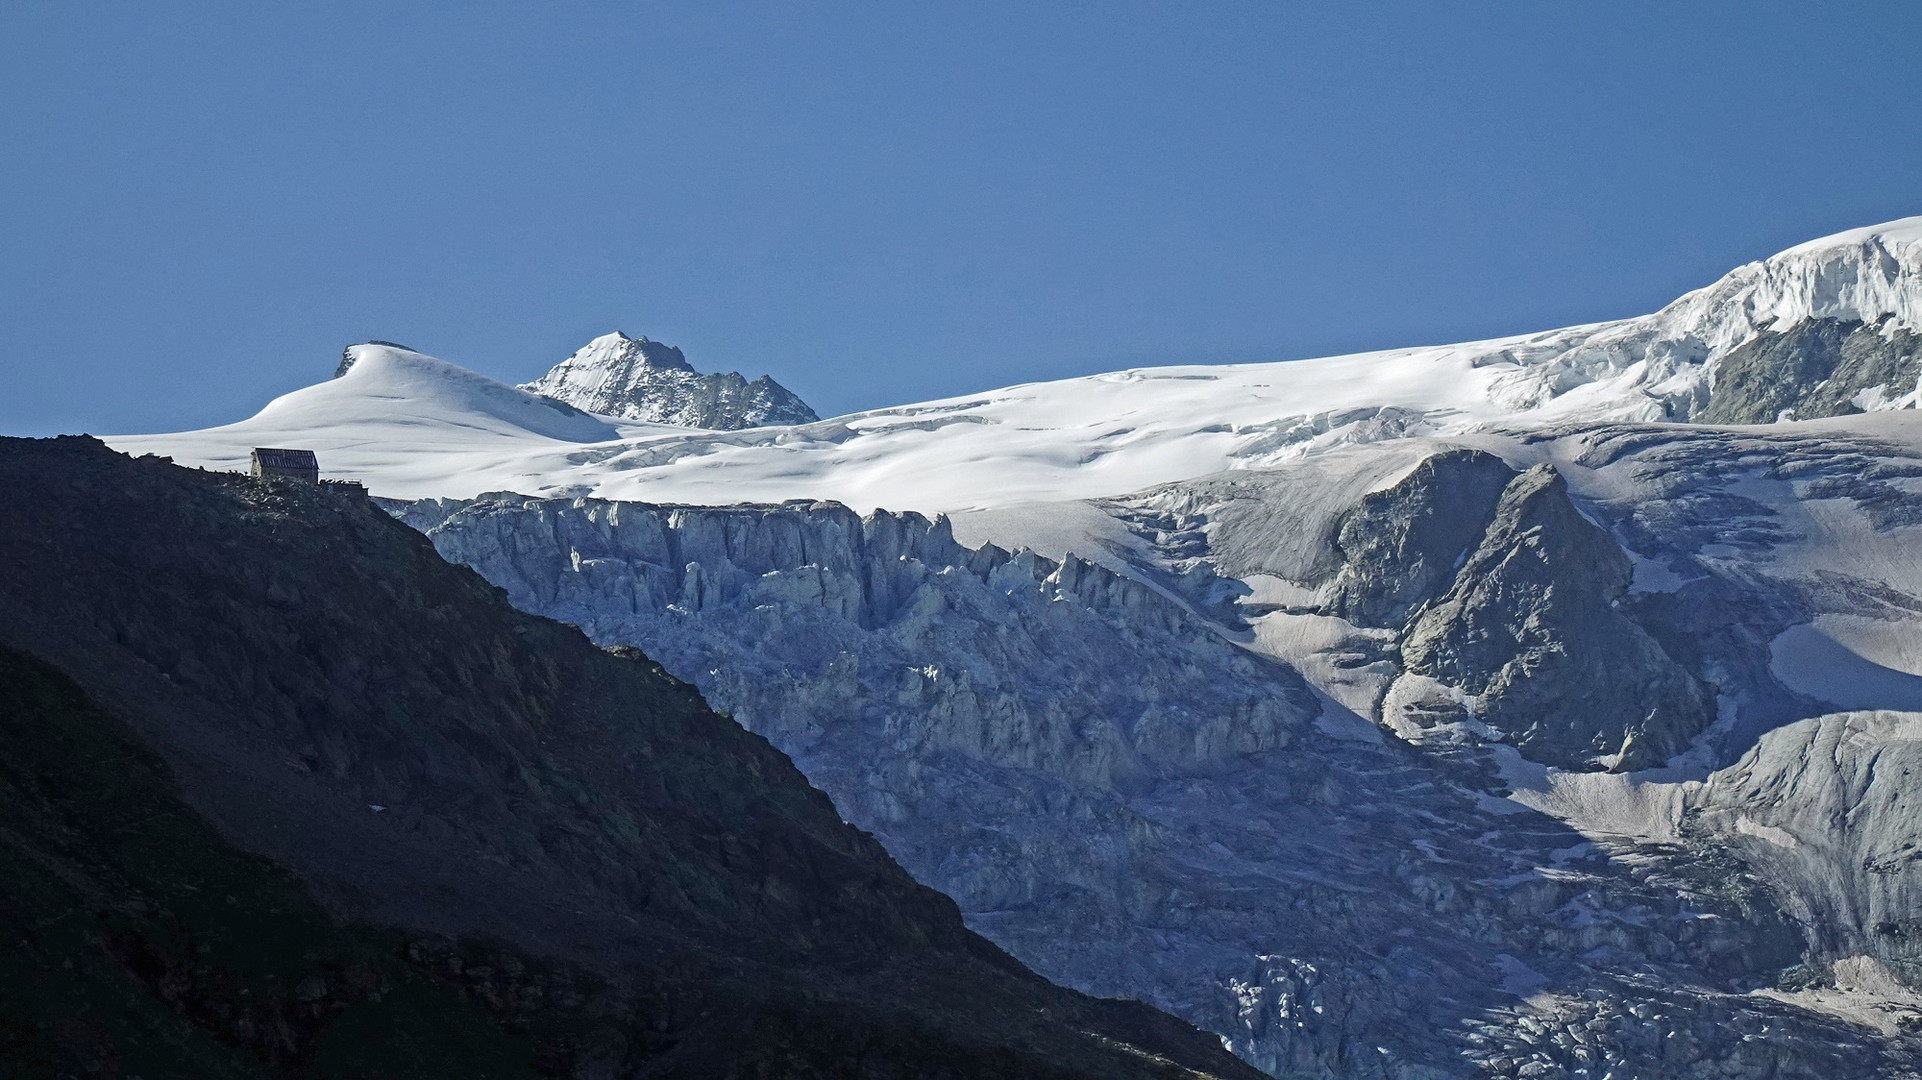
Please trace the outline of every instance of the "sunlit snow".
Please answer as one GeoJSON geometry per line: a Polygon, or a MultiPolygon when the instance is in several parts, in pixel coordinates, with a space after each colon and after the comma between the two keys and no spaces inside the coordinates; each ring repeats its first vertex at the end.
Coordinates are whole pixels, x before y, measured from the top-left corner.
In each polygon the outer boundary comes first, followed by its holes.
{"type": "MultiPolygon", "coordinates": [[[[1228,469],[1266,465],[1348,444],[1576,419],[1645,421],[1684,420],[1706,397],[1715,358],[1758,332],[1813,315],[1922,327],[1922,221],[1919,217],[1815,241],[1743,268],[1647,317],[1473,343],[1276,363],[1134,369],[853,414],[809,425],[714,432],[590,416],[421,354],[376,343],[353,347],[356,362],[342,377],[282,396],[247,421],[195,432],[108,438],[119,450],[168,454],[184,464],[236,470],[258,444],[315,449],[327,476],[363,480],[375,493],[394,497],[469,496],[492,490],[708,504],[821,497],[856,507],[955,512],[1112,495],[1228,469]]],[[[1885,408],[1914,407],[1916,388],[1894,388],[1873,402],[1885,408]]]]}

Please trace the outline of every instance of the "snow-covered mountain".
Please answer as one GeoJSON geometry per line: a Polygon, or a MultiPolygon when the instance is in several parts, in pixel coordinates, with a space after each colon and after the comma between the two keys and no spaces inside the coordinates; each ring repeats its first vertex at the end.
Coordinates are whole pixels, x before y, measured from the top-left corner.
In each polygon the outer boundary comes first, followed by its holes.
{"type": "MultiPolygon", "coordinates": [[[[704,432],[610,415],[607,428],[562,434],[541,425],[514,432],[490,412],[478,431],[468,429],[463,373],[441,394],[435,380],[456,368],[385,344],[353,347],[363,359],[338,380],[288,394],[248,421],[198,432],[113,438],[112,445],[214,467],[236,467],[254,444],[315,448],[325,470],[394,497],[469,496],[494,489],[708,504],[818,497],[854,506],[944,512],[1113,495],[1227,469],[1259,467],[1344,445],[1568,421],[1748,421],[1915,406],[1922,351],[1922,217],[1808,243],[1746,266],[1646,317],[1481,342],[1276,363],[1134,369],[865,412],[795,426],[704,432]]],[[[533,386],[595,412],[615,409],[628,372],[658,370],[639,359],[654,346],[616,336],[602,338],[533,386]]]]}
{"type": "Polygon", "coordinates": [[[602,644],[636,644],[782,750],[918,877],[955,897],[972,925],[1049,977],[1092,992],[1142,997],[1221,1034],[1243,1058],[1282,1077],[1922,1077],[1922,825],[1901,794],[1922,714],[1922,371],[1922,217],[1817,240],[1751,265],[1642,318],[1477,343],[1273,364],[1135,369],[787,426],[717,433],[585,413],[391,344],[353,346],[345,373],[221,429],[108,441],[216,468],[243,468],[251,445],[313,447],[326,474],[362,479],[449,558],[476,567],[523,608],[579,624],[602,644]]]}
{"type": "Polygon", "coordinates": [[[751,381],[736,372],[701,374],[690,365],[679,348],[615,332],[594,339],[535,381],[520,388],[571,404],[586,411],[631,420],[717,430],[811,423],[820,418],[798,397],[766,375],[751,381]]]}

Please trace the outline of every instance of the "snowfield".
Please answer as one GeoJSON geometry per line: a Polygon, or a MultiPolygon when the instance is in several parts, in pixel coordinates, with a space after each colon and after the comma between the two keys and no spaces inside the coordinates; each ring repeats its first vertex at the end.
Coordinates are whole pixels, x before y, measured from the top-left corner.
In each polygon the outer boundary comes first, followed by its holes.
{"type": "MultiPolygon", "coordinates": [[[[1117,495],[1228,469],[1259,467],[1345,445],[1569,421],[1686,421],[1707,402],[1717,359],[1764,331],[1819,317],[1922,331],[1922,216],[1814,241],[1738,270],[1650,316],[1480,342],[1265,364],[1140,368],[852,414],[812,424],[716,432],[592,416],[413,351],[377,344],[354,345],[344,376],[278,398],[250,420],[202,431],[107,438],[115,448],[217,469],[243,469],[253,446],[290,446],[317,450],[325,476],[362,481],[379,496],[460,498],[497,490],[709,505],[825,498],[856,508],[954,512],[1117,495]]],[[[1914,408],[1916,385],[1878,387],[1862,401],[1879,409],[1914,408]]]]}

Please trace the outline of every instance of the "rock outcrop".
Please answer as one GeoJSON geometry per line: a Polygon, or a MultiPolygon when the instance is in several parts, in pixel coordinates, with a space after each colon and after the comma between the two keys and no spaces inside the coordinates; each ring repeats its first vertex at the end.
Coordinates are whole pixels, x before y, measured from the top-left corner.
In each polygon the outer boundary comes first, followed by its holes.
{"type": "Polygon", "coordinates": [[[1922,776],[1922,714],[1887,712],[1840,713],[1803,721],[1768,733],[1747,755],[1691,792],[1689,821],[1734,847],[1782,899],[1783,908],[1808,932],[1811,960],[1824,969],[1857,957],[1869,957],[1912,990],[1922,990],[1922,808],[1912,796],[1922,776]]]}
{"type": "Polygon", "coordinates": [[[1808,319],[1783,330],[1765,330],[1718,360],[1710,400],[1695,419],[1707,423],[1755,424],[1822,418],[1900,407],[1914,408],[1922,378],[1922,336],[1886,317],[1874,323],[1833,319],[1808,319]]]}
{"type": "Polygon", "coordinates": [[[1326,611],[1362,626],[1402,629],[1414,612],[1444,592],[1492,521],[1503,493],[1516,474],[1500,458],[1482,451],[1461,449],[1441,452],[1423,460],[1407,477],[1388,489],[1366,495],[1341,521],[1335,541],[1344,565],[1329,589],[1326,611]]]}
{"type": "Polygon", "coordinates": [[[1631,584],[1631,562],[1608,533],[1582,516],[1569,497],[1566,483],[1551,465],[1529,469],[1507,485],[1481,542],[1462,565],[1449,592],[1415,618],[1402,642],[1402,658],[1408,673],[1433,679],[1467,694],[1473,716],[1510,740],[1526,757],[1567,768],[1594,768],[1600,759],[1613,769],[1631,770],[1661,763],[1682,749],[1714,717],[1711,695],[1646,632],[1618,609],[1631,584]]]}

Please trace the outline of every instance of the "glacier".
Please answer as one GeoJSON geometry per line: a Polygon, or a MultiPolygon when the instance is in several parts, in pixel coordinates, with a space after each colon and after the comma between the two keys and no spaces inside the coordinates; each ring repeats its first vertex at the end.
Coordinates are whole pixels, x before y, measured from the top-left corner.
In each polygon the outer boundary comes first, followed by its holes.
{"type": "MultiPolygon", "coordinates": [[[[957,545],[943,521],[818,504],[708,508],[505,496],[413,502],[400,512],[449,558],[478,568],[520,607],[578,623],[600,642],[637,644],[790,754],[851,822],[874,833],[912,873],[955,897],[971,924],[1053,979],[1092,993],[1141,997],[1222,1034],[1237,1054],[1275,1073],[1357,1075],[1357,1064],[1417,1076],[1424,1063],[1469,1053],[1475,1025],[1525,1004],[1504,988],[1519,965],[1579,1001],[1646,1002],[1718,1024],[1755,1008],[1775,1017],[1770,1061],[1802,1061],[1809,1030],[1788,1007],[1730,992],[1726,984],[1761,982],[1798,953],[1783,926],[1748,927],[1732,907],[1705,893],[1686,899],[1612,862],[1565,823],[1498,800],[1499,787],[1465,760],[1415,754],[1401,744],[1323,728],[1319,697],[1293,669],[1241,646],[1181,598],[1087,562],[957,545]],[[1633,981],[1653,960],[1665,993],[1649,998],[1633,981]]],[[[1622,1019],[1621,1059],[1632,1052],[1634,1022],[1622,1019]]],[[[1812,1060],[1858,1065],[1869,1058],[1815,1054],[1812,1060]]]]}
{"type": "Polygon", "coordinates": [[[353,346],[346,372],[221,429],[108,440],[209,468],[238,468],[253,444],[313,447],[329,475],[361,480],[450,559],[476,568],[524,609],[576,623],[604,645],[637,645],[780,749],[918,878],[954,896],[970,924],[1048,977],[1091,992],[1144,998],[1218,1033],[1238,1055],[1279,1077],[1916,1076],[1922,1057],[1922,831],[1902,796],[1922,706],[1922,415],[1915,409],[1922,306],[1922,217],[1824,238],[1743,267],[1651,316],[1493,341],[1274,364],[1139,369],[776,427],[717,432],[593,413],[389,344],[353,346]]]}
{"type": "MultiPolygon", "coordinates": [[[[342,378],[284,395],[250,420],[197,432],[109,438],[109,445],[213,468],[235,468],[253,445],[294,445],[317,450],[331,473],[393,498],[469,497],[493,490],[699,504],[822,499],[855,507],[950,513],[1117,495],[1227,469],[1255,468],[1348,445],[1463,433],[1498,424],[1586,421],[1688,421],[1709,404],[1718,362],[1763,332],[1782,332],[1815,318],[1876,327],[1879,334],[1922,330],[1922,216],[1805,244],[1744,267],[1649,316],[1474,343],[1275,363],[1141,368],[852,414],[816,423],[716,432],[608,416],[609,430],[512,429],[491,412],[475,431],[469,400],[433,390],[440,364],[416,352],[374,344],[353,347],[358,360],[342,378]]],[[[1856,388],[1876,410],[1915,407],[1917,375],[1902,383],[1856,388]]]]}

